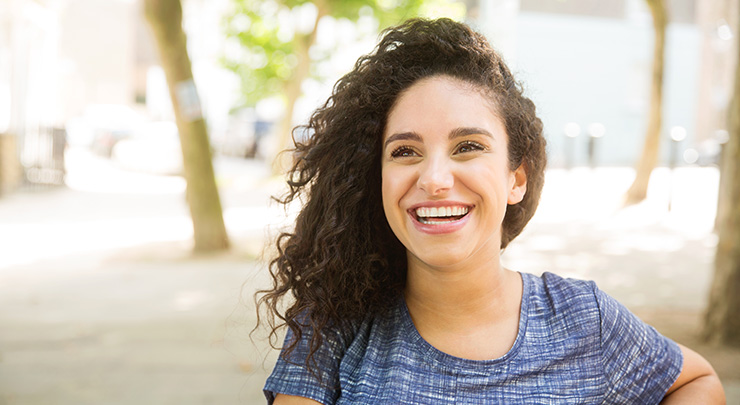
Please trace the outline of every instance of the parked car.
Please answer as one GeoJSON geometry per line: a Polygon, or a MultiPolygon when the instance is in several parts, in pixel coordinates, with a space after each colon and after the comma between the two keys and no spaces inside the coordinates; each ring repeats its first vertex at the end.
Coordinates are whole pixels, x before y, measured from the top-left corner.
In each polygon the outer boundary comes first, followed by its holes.
{"type": "Polygon", "coordinates": [[[274,123],[260,119],[252,108],[245,108],[230,114],[226,129],[220,132],[214,132],[212,135],[212,142],[215,150],[224,155],[248,158],[256,158],[260,153],[260,145],[262,140],[269,134],[274,123]]]}
{"type": "Polygon", "coordinates": [[[114,162],[123,168],[136,171],[162,175],[183,175],[183,159],[177,126],[173,122],[165,121],[145,123],[135,129],[129,137],[120,140],[113,146],[111,157],[114,162]]]}
{"type": "Polygon", "coordinates": [[[66,124],[66,129],[70,145],[88,147],[95,153],[102,156],[110,157],[115,144],[131,135],[136,129],[146,121],[143,114],[126,105],[114,104],[93,104],[86,107],[83,115],[70,119],[66,124]]]}

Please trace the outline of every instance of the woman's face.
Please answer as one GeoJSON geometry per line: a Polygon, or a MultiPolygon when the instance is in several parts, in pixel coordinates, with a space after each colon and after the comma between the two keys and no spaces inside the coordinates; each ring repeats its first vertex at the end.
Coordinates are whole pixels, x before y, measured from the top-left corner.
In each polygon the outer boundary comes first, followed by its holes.
{"type": "Polygon", "coordinates": [[[500,253],[501,227],[507,205],[520,202],[526,189],[526,176],[523,169],[510,170],[507,149],[508,139],[504,124],[495,112],[491,101],[471,84],[446,76],[435,76],[420,80],[402,93],[389,113],[383,137],[382,166],[382,195],[384,212],[392,230],[408,251],[410,260],[439,268],[457,265],[476,265],[484,263],[500,253]]]}

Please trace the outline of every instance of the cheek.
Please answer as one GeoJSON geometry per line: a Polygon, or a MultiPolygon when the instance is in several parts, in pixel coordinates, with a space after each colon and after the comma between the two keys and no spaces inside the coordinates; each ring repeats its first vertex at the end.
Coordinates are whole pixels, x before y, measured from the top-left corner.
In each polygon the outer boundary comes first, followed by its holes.
{"type": "Polygon", "coordinates": [[[400,202],[409,189],[409,177],[404,175],[402,170],[386,169],[385,167],[382,172],[382,199],[384,211],[387,218],[390,219],[397,217],[400,211],[400,202]]]}
{"type": "Polygon", "coordinates": [[[391,207],[394,206],[397,199],[394,195],[393,191],[395,187],[394,188],[394,184],[393,177],[389,174],[387,170],[383,169],[382,174],[382,185],[381,189],[382,195],[382,202],[384,211],[387,218],[392,215],[391,207]]]}
{"type": "Polygon", "coordinates": [[[486,201],[485,205],[491,209],[501,210],[507,206],[508,193],[511,187],[513,175],[509,172],[508,168],[497,165],[486,164],[482,164],[474,167],[467,168],[464,175],[459,176],[458,179],[463,186],[479,196],[486,201]]]}

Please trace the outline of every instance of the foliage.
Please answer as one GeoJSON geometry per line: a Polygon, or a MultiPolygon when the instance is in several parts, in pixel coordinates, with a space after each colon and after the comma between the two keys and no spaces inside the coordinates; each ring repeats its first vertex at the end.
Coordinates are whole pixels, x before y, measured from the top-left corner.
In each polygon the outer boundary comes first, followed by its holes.
{"type": "MultiPolygon", "coordinates": [[[[315,37],[318,21],[323,15],[339,20],[348,20],[355,23],[362,19],[371,19],[375,25],[375,31],[400,22],[408,18],[422,15],[445,14],[460,18],[464,13],[464,5],[449,1],[395,0],[231,0],[231,11],[224,21],[224,28],[228,41],[226,54],[222,59],[223,65],[238,75],[241,82],[242,104],[250,106],[262,99],[279,94],[283,91],[286,84],[292,79],[300,61],[298,53],[301,47],[310,47],[315,37]]],[[[311,62],[316,62],[328,56],[312,51],[311,62]]]]}

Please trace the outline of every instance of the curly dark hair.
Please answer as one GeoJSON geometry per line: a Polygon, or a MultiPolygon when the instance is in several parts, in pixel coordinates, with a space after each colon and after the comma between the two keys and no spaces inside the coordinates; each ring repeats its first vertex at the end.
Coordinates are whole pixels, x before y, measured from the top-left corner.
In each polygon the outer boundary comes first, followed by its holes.
{"type": "Polygon", "coordinates": [[[258,307],[266,306],[271,338],[275,338],[280,327],[287,325],[296,337],[284,348],[286,357],[305,333],[309,334],[310,344],[306,367],[323,341],[322,334],[351,331],[351,325],[359,319],[387,308],[402,291],[406,278],[406,250],[390,229],[382,209],[381,180],[382,137],[388,114],[400,94],[422,78],[445,75],[470,83],[490,97],[504,122],[509,139],[508,154],[511,171],[523,164],[527,177],[527,191],[522,201],[507,208],[502,227],[502,249],[519,234],[535,212],[543,185],[546,156],[542,125],[531,100],[523,96],[523,91],[499,55],[493,50],[484,37],[463,24],[447,19],[412,19],[399,26],[387,29],[374,52],[359,59],[353,70],[337,82],[328,101],[313,114],[305,129],[313,135],[304,142],[296,142],[295,161],[288,178],[289,191],[279,202],[286,204],[304,196],[305,202],[292,231],[282,233],[277,239],[277,256],[270,263],[273,288],[257,292],[258,307]],[[286,296],[285,311],[280,310],[286,296]]]}

